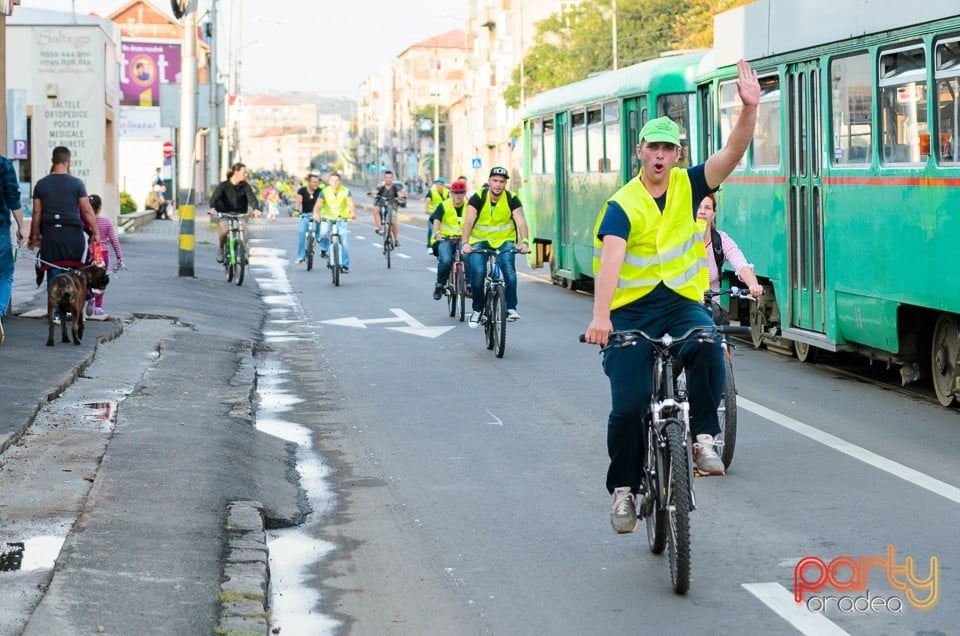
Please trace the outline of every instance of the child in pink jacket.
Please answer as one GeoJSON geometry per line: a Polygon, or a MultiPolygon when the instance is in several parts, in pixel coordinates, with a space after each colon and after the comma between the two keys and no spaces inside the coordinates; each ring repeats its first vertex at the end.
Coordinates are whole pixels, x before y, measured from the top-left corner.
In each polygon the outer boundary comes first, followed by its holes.
{"type": "MultiPolygon", "coordinates": [[[[100,238],[101,253],[104,263],[104,268],[109,270],[109,252],[107,247],[108,241],[112,248],[117,262],[115,271],[122,267],[123,259],[120,243],[114,227],[110,219],[101,215],[102,201],[101,197],[92,193],[89,197],[90,204],[96,215],[100,238]]],[[[86,308],[86,315],[104,315],[103,304],[103,293],[88,301],[86,308]]]]}

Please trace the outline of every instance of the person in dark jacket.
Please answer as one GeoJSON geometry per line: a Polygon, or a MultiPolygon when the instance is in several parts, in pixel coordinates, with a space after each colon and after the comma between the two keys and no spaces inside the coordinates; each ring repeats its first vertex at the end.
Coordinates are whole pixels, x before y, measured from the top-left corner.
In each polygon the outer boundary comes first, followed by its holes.
{"type": "MultiPolygon", "coordinates": [[[[219,184],[210,199],[211,215],[219,215],[224,213],[235,214],[246,214],[250,208],[261,210],[260,203],[251,185],[246,181],[247,169],[243,163],[235,163],[227,173],[227,179],[219,184]]],[[[216,262],[223,262],[223,250],[227,239],[228,223],[224,217],[219,219],[219,248],[216,262]]],[[[246,229],[246,224],[242,222],[243,240],[247,242],[246,229]]]]}

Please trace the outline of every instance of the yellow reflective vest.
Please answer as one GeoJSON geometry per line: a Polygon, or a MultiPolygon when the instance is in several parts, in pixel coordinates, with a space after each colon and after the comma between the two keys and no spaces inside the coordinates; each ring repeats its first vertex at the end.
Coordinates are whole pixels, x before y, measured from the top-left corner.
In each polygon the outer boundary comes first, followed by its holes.
{"type": "Polygon", "coordinates": [[[462,215],[466,208],[466,202],[463,203],[459,215],[452,199],[447,199],[442,202],[443,215],[441,219],[440,234],[443,238],[454,237],[461,237],[463,222],[462,215]]]}
{"type": "Polygon", "coordinates": [[[483,190],[481,194],[483,201],[483,206],[478,212],[469,240],[470,245],[487,241],[491,249],[498,249],[504,242],[517,240],[517,230],[509,203],[509,198],[517,198],[514,194],[506,190],[503,191],[495,206],[491,206],[489,190],[483,190]]]}
{"type": "Polygon", "coordinates": [[[348,221],[350,216],[349,201],[350,193],[348,188],[341,186],[336,191],[331,187],[327,186],[322,193],[323,203],[320,213],[321,219],[334,220],[339,217],[348,221]]]}
{"type": "MultiPolygon", "coordinates": [[[[680,295],[700,303],[709,285],[706,249],[703,242],[703,230],[695,221],[692,210],[693,200],[692,185],[685,169],[672,168],[666,198],[666,206],[662,213],[654,199],[642,184],[639,176],[622,187],[610,200],[618,203],[626,214],[630,223],[625,256],[610,309],[617,309],[642,298],[649,293],[661,282],[680,295]]],[[[594,251],[593,268],[595,277],[599,271],[602,242],[596,237],[607,208],[605,202],[594,228],[594,251]]]]}
{"type": "Polygon", "coordinates": [[[449,199],[449,190],[444,186],[437,190],[433,187],[430,188],[428,192],[430,202],[431,210],[433,210],[444,201],[449,199]]]}

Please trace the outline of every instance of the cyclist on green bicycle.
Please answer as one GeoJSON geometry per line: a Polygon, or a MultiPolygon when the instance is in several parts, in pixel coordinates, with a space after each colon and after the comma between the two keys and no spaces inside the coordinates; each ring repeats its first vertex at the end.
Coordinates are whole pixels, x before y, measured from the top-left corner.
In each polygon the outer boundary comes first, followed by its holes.
{"type": "MultiPolygon", "coordinates": [[[[613,329],[640,329],[651,336],[679,335],[692,327],[712,324],[710,312],[701,302],[708,285],[707,254],[696,218],[700,200],[715,190],[734,169],[753,137],[761,87],[747,62],[739,60],[737,85],[742,107],[724,146],[703,163],[686,169],[674,167],[683,154],[680,127],[665,116],[648,121],[641,130],[637,150],[642,165],[640,174],[615,193],[602,207],[595,226],[595,289],[593,317],[584,337],[587,342],[605,345],[613,329]]],[[[612,405],[608,420],[607,441],[610,464],[605,484],[613,497],[611,523],[616,533],[634,532],[637,522],[635,495],[641,486],[645,453],[644,417],[650,402],[652,387],[651,345],[639,339],[635,346],[605,350],[603,368],[610,381],[612,405]]],[[[720,343],[691,343],[680,348],[679,356],[686,368],[695,461],[699,473],[723,475],[724,467],[712,438],[720,433],[717,410],[723,392],[725,371],[720,343]]]]}
{"type": "Polygon", "coordinates": [[[319,211],[314,213],[314,219],[320,222],[321,242],[320,240],[321,258],[325,258],[329,245],[331,231],[335,226],[342,248],[342,254],[341,273],[349,273],[350,260],[347,236],[348,236],[347,223],[356,217],[355,204],[349,189],[342,185],[340,175],[334,171],[328,179],[328,184],[321,194],[321,207],[319,211]]]}
{"type": "MultiPolygon", "coordinates": [[[[469,255],[475,249],[503,250],[498,259],[506,287],[507,319],[511,321],[519,320],[515,255],[511,250],[519,240],[521,253],[529,253],[527,228],[521,202],[517,195],[505,189],[508,178],[508,171],[502,167],[493,167],[488,178],[488,187],[474,194],[469,201],[463,224],[461,243],[462,254],[469,255]]],[[[485,255],[480,254],[469,256],[467,268],[472,298],[472,311],[469,324],[470,329],[479,326],[484,300],[485,255]]]]}
{"type": "Polygon", "coordinates": [[[462,235],[463,218],[466,207],[465,199],[467,188],[466,182],[458,180],[450,185],[450,197],[439,204],[429,218],[429,222],[433,229],[433,236],[437,243],[438,266],[433,298],[439,301],[443,296],[444,288],[449,277],[454,257],[454,246],[449,239],[458,238],[462,235]]]}
{"type": "MultiPolygon", "coordinates": [[[[246,214],[250,208],[260,211],[261,207],[258,199],[250,184],[246,182],[247,169],[244,163],[236,163],[227,171],[227,178],[217,186],[210,200],[211,216],[215,217],[222,213],[237,214],[246,214]]],[[[217,255],[217,262],[222,264],[224,257],[224,247],[227,241],[228,221],[224,218],[219,218],[219,249],[217,255]]],[[[246,224],[242,222],[243,240],[247,242],[246,229],[246,224]]]]}

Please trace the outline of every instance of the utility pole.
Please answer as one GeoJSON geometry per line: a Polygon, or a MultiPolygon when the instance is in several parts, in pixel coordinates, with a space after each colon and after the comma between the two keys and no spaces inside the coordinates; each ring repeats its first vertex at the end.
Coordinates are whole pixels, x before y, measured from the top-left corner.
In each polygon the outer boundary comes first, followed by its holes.
{"type": "Polygon", "coordinates": [[[219,28],[217,17],[218,0],[211,0],[210,12],[211,38],[211,45],[210,66],[208,70],[208,82],[210,90],[210,117],[207,138],[207,180],[208,186],[213,187],[219,182],[219,140],[220,124],[219,117],[218,64],[219,28]]]}
{"type": "Polygon", "coordinates": [[[198,81],[197,42],[197,0],[181,0],[185,8],[182,20],[184,35],[181,75],[181,90],[178,171],[177,177],[180,227],[179,231],[178,272],[180,276],[194,276],[194,261],[195,233],[194,218],[195,212],[194,199],[196,122],[198,81]]]}
{"type": "Polygon", "coordinates": [[[617,22],[617,5],[616,0],[612,0],[612,58],[613,62],[612,64],[613,70],[618,70],[618,52],[617,37],[618,33],[617,22]]]}

